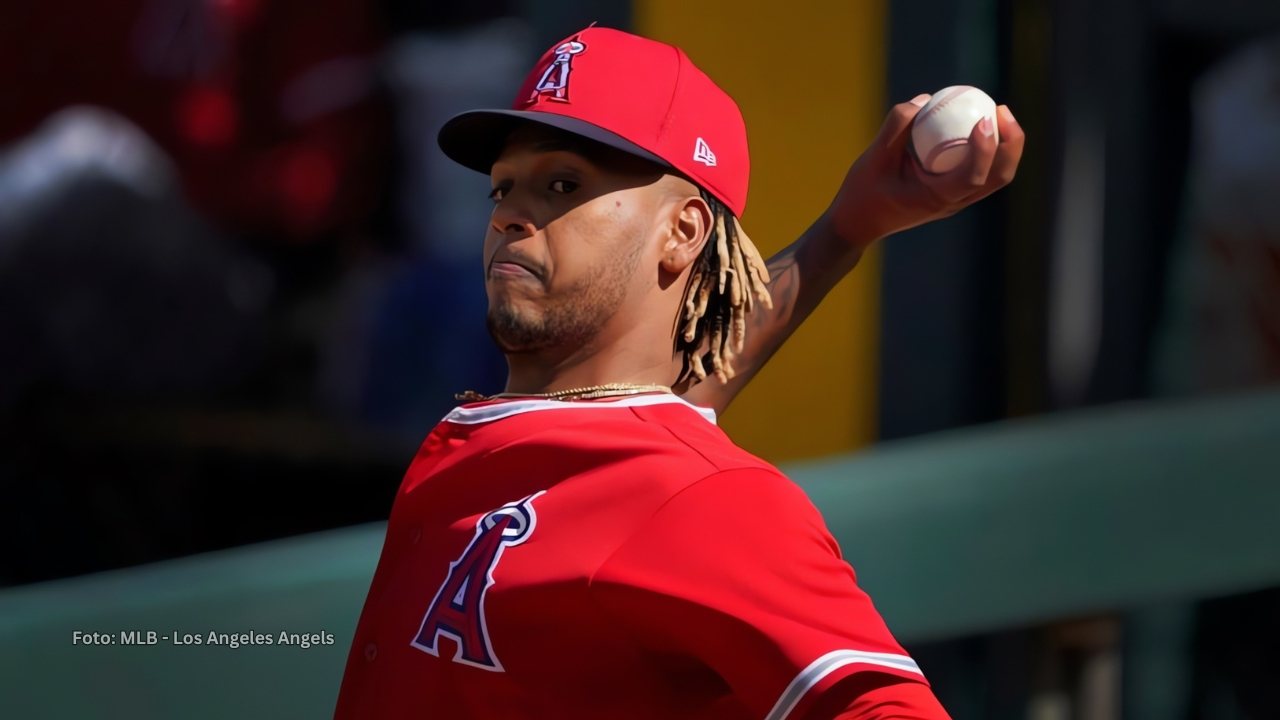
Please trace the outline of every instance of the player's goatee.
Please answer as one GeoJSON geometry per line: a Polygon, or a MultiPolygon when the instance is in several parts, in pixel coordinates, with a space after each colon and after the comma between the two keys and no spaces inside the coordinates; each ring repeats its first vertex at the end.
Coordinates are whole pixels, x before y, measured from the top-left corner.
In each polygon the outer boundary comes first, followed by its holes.
{"type": "Polygon", "coordinates": [[[501,351],[506,354],[530,353],[554,347],[577,347],[584,344],[593,337],[618,305],[619,297],[613,304],[602,306],[579,301],[569,305],[549,308],[537,315],[521,311],[511,304],[501,303],[490,307],[486,321],[488,331],[501,351]]]}
{"type": "Polygon", "coordinates": [[[624,253],[620,258],[584,273],[585,277],[570,290],[563,292],[555,299],[544,298],[543,305],[536,310],[523,309],[502,295],[492,296],[486,322],[489,333],[503,354],[525,354],[552,348],[579,348],[591,341],[621,307],[625,297],[627,280],[633,275],[638,265],[643,245],[638,241],[623,241],[624,253]]]}
{"type": "Polygon", "coordinates": [[[490,309],[487,315],[486,322],[489,333],[500,350],[504,353],[522,353],[531,352],[556,344],[556,339],[543,319],[526,317],[509,305],[501,305],[490,309]]]}

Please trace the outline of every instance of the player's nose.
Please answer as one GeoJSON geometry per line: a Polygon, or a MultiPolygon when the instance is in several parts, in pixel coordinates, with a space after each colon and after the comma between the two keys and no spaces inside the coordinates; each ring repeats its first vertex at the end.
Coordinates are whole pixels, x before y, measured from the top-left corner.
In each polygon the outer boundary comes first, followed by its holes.
{"type": "Polygon", "coordinates": [[[532,216],[515,197],[507,197],[497,203],[491,216],[491,226],[494,231],[504,236],[521,237],[533,235],[537,228],[532,216]]]}

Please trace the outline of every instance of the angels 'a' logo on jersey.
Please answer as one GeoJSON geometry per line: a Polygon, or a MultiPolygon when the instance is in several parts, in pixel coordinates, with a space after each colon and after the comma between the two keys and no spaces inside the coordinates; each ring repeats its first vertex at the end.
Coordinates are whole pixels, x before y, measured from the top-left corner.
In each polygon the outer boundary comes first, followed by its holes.
{"type": "Polygon", "coordinates": [[[502,673],[503,667],[493,650],[486,622],[484,603],[486,592],[494,582],[493,574],[505,549],[524,543],[534,531],[537,518],[532,504],[544,491],[501,507],[482,516],[476,525],[475,535],[458,559],[451,563],[448,574],[426,611],[422,624],[410,645],[440,658],[440,637],[452,638],[456,646],[452,660],[458,663],[502,673]]]}
{"type": "Polygon", "coordinates": [[[572,39],[564,42],[555,48],[552,61],[544,71],[527,101],[532,103],[541,95],[548,99],[565,102],[569,102],[569,84],[572,71],[572,62],[574,57],[586,50],[586,45],[577,39],[572,39]]]}

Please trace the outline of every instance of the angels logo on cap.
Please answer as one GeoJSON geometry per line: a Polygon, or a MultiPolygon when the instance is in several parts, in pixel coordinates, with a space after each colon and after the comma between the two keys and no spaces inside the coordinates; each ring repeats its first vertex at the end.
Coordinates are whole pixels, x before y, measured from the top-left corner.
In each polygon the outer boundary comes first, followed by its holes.
{"type": "Polygon", "coordinates": [[[554,58],[543,73],[534,90],[527,102],[532,102],[541,94],[547,99],[568,102],[569,81],[572,70],[572,61],[575,55],[582,53],[586,50],[586,45],[576,38],[562,43],[554,49],[554,58]]]}

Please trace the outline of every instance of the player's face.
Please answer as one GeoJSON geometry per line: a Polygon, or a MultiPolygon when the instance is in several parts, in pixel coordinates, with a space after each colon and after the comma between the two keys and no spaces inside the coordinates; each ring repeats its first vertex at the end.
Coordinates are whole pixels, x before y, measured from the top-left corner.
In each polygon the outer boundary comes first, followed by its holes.
{"type": "Polygon", "coordinates": [[[579,348],[587,344],[616,316],[630,293],[640,291],[637,271],[653,228],[654,212],[661,195],[655,188],[664,175],[655,165],[614,150],[586,142],[548,128],[529,126],[513,133],[491,171],[494,209],[486,235],[484,251],[489,331],[505,354],[526,353],[552,348],[579,348]]]}

